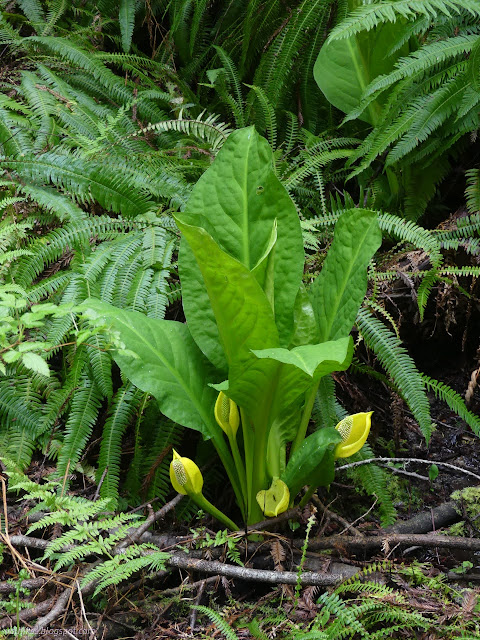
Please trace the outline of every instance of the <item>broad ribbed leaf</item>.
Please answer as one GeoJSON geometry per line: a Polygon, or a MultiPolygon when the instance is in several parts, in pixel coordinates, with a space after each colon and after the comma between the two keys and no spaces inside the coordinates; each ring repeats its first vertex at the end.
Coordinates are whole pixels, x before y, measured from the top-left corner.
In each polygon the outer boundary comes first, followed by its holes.
{"type": "MultiPolygon", "coordinates": [[[[341,442],[342,438],[339,432],[334,428],[324,428],[315,432],[306,438],[301,445],[294,453],[290,459],[284,472],[280,478],[286,483],[290,490],[293,499],[304,485],[320,480],[321,474],[318,468],[322,463],[325,455],[329,447],[334,444],[341,442]]],[[[327,471],[332,461],[327,461],[327,471]]]]}
{"type": "Polygon", "coordinates": [[[256,424],[271,424],[275,420],[304,394],[306,390],[323,376],[334,371],[345,370],[350,364],[353,347],[351,337],[345,337],[337,341],[299,347],[290,351],[279,348],[269,348],[261,350],[254,350],[255,359],[251,359],[240,364],[235,363],[230,372],[228,395],[249,412],[256,424]]]}
{"type": "Polygon", "coordinates": [[[334,341],[330,341],[318,344],[299,346],[291,350],[276,348],[257,350],[252,352],[260,359],[271,359],[295,367],[313,379],[317,380],[324,375],[332,372],[346,369],[349,366],[353,351],[353,345],[351,337],[349,336],[334,341]]]}
{"type": "Polygon", "coordinates": [[[217,393],[207,384],[214,376],[213,369],[196,345],[191,336],[186,325],[178,322],[150,318],[138,312],[121,310],[111,305],[95,300],[87,300],[82,306],[82,310],[93,310],[113,331],[117,332],[128,350],[136,354],[139,358],[115,352],[114,358],[120,368],[131,382],[143,391],[149,392],[156,398],[163,413],[172,420],[182,425],[200,431],[206,439],[212,437],[213,417],[213,408],[217,393]]]}
{"type": "MultiPolygon", "coordinates": [[[[253,126],[232,132],[213,164],[203,175],[194,187],[185,212],[181,217],[182,223],[204,228],[226,253],[235,258],[249,270],[253,270],[264,257],[271,243],[273,223],[276,219],[277,233],[273,262],[275,319],[282,345],[288,346],[293,326],[293,308],[296,295],[301,282],[304,257],[299,219],[293,202],[273,171],[272,152],[267,142],[255,132],[253,126]]],[[[190,248],[182,241],[179,264],[185,314],[194,338],[209,359],[219,368],[226,368],[226,363],[219,345],[218,333],[212,313],[209,308],[207,291],[190,248]]]]}
{"type": "Polygon", "coordinates": [[[334,238],[321,272],[312,286],[313,307],[319,324],[321,341],[334,340],[349,334],[355,321],[358,310],[365,296],[367,285],[367,267],[369,262],[381,243],[382,236],[379,228],[376,213],[361,209],[352,209],[341,216],[336,224],[334,238]]]}
{"type": "MultiPolygon", "coordinates": [[[[204,229],[186,224],[182,215],[177,220],[178,225],[191,248],[197,261],[197,269],[201,272],[218,330],[221,343],[227,361],[230,366],[235,362],[253,357],[249,350],[261,347],[278,345],[278,336],[271,307],[266,296],[254,276],[241,262],[227,254],[204,229]]],[[[197,297],[192,299],[200,305],[203,300],[203,294],[198,292],[197,297]]]]}
{"type": "MultiPolygon", "coordinates": [[[[392,55],[388,55],[393,43],[398,35],[399,25],[384,24],[374,30],[358,34],[342,40],[330,40],[323,45],[317,58],[314,68],[314,76],[315,80],[329,102],[342,111],[348,113],[357,107],[366,88],[375,77],[392,71],[395,63],[400,55],[405,55],[408,51],[405,46],[392,55]]],[[[367,110],[362,113],[359,118],[371,124],[375,124],[379,116],[384,98],[382,95],[382,103],[377,99],[369,104],[367,110]]]]}

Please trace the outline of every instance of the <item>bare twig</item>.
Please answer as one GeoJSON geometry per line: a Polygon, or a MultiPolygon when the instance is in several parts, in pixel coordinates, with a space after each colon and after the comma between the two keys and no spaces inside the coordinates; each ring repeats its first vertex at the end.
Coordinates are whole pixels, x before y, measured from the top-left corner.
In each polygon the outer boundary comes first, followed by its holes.
{"type": "Polygon", "coordinates": [[[2,501],[4,517],[4,527],[5,531],[3,532],[0,531],[0,541],[4,540],[3,541],[10,550],[12,557],[22,565],[28,572],[28,568],[23,558],[16,550],[14,547],[9,534],[8,519],[8,514],[6,492],[6,484],[5,479],[1,473],[0,475],[0,480],[2,487],[2,501]]]}
{"type": "Polygon", "coordinates": [[[438,466],[442,466],[473,477],[480,482],[480,475],[476,474],[461,467],[447,463],[433,460],[429,460],[413,458],[400,458],[376,457],[351,463],[337,467],[335,471],[340,471],[353,468],[367,464],[378,462],[387,463],[414,463],[428,465],[430,466],[434,464],[438,466]]]}
{"type": "Polygon", "coordinates": [[[108,465],[104,470],[101,477],[97,487],[94,495],[93,500],[94,501],[98,500],[98,499],[100,495],[100,491],[104,481],[107,473],[108,473],[108,465]]]}
{"type": "Polygon", "coordinates": [[[161,519],[179,503],[185,496],[181,494],[177,494],[170,502],[166,504],[159,510],[155,512],[152,510],[150,514],[143,524],[139,527],[117,546],[117,549],[122,549],[126,547],[130,544],[138,541],[141,537],[149,528],[152,524],[161,519]]]}
{"type": "Polygon", "coordinates": [[[75,581],[76,585],[80,603],[81,611],[88,628],[90,632],[90,636],[93,640],[97,640],[97,637],[94,630],[93,629],[90,624],[87,617],[82,595],[82,590],[78,581],[78,580],[75,581]]]}
{"type": "Polygon", "coordinates": [[[363,514],[353,521],[353,523],[348,525],[341,533],[342,534],[343,534],[354,525],[358,522],[366,517],[372,510],[375,506],[379,498],[375,497],[375,500],[368,510],[363,514]]]}
{"type": "Polygon", "coordinates": [[[268,529],[280,523],[284,522],[289,519],[294,518],[299,515],[300,511],[297,507],[295,507],[280,514],[279,516],[265,520],[256,524],[252,525],[247,528],[246,533],[262,530],[268,529]]]}
{"type": "Polygon", "coordinates": [[[380,464],[379,466],[388,470],[395,474],[402,475],[423,481],[430,482],[430,478],[414,472],[409,472],[403,469],[399,469],[386,464],[380,464]]]}
{"type": "MultiPolygon", "coordinates": [[[[197,606],[201,604],[201,599],[202,599],[205,587],[205,580],[202,580],[199,585],[197,595],[194,604],[197,606]]],[[[196,623],[197,615],[197,610],[194,606],[191,611],[190,620],[190,629],[193,633],[196,623]]]]}
{"type": "Polygon", "coordinates": [[[344,531],[350,529],[358,536],[360,537],[363,535],[354,525],[350,523],[340,515],[328,509],[321,501],[315,493],[312,497],[312,500],[315,505],[330,518],[345,527],[344,531]]]}
{"type": "Polygon", "coordinates": [[[161,592],[162,597],[173,595],[181,594],[183,591],[187,591],[197,589],[202,584],[206,585],[216,583],[219,579],[219,575],[214,575],[195,582],[182,582],[182,584],[176,587],[166,589],[161,592]]]}

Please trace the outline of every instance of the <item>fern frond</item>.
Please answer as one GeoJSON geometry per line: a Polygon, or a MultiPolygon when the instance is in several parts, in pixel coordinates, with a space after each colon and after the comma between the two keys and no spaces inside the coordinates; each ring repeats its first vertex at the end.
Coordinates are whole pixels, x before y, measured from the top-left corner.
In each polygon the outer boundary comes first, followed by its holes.
{"type": "Polygon", "coordinates": [[[102,395],[108,399],[112,398],[113,392],[111,358],[107,351],[107,342],[103,337],[96,333],[89,337],[86,348],[88,360],[92,373],[92,378],[97,386],[102,395]]]}
{"type": "Polygon", "coordinates": [[[465,194],[467,202],[467,208],[470,213],[480,212],[480,169],[470,169],[465,172],[467,183],[465,194]]]}
{"type": "Polygon", "coordinates": [[[225,636],[226,640],[238,640],[238,636],[232,628],[217,612],[210,608],[206,606],[200,605],[196,605],[191,608],[194,608],[208,617],[221,633],[225,636]]]}
{"type": "MultiPolygon", "coordinates": [[[[465,90],[464,78],[460,76],[448,81],[439,89],[429,96],[427,101],[424,97],[413,104],[410,110],[406,110],[411,116],[408,128],[402,131],[402,138],[387,155],[386,166],[392,165],[429,137],[434,131],[440,127],[457,108],[459,101],[465,90]]],[[[395,135],[395,139],[400,136],[395,135]]]]}
{"type": "Polygon", "coordinates": [[[329,428],[333,427],[339,422],[336,409],[335,402],[336,395],[335,390],[335,383],[333,378],[330,374],[322,377],[319,384],[312,414],[315,421],[318,425],[329,428]]]}
{"type": "Polygon", "coordinates": [[[111,97],[121,104],[128,103],[131,99],[132,95],[129,89],[125,87],[123,80],[117,76],[96,59],[87,51],[78,46],[72,41],[62,37],[56,36],[31,36],[24,38],[24,42],[27,47],[30,43],[43,49],[49,51],[63,59],[84,70],[98,83],[108,91],[111,97]]]}
{"type": "Polygon", "coordinates": [[[116,585],[129,579],[134,574],[145,569],[156,572],[161,570],[165,570],[169,554],[164,552],[159,551],[152,545],[145,543],[127,548],[124,554],[114,556],[111,560],[107,560],[87,574],[82,581],[82,586],[90,583],[94,581],[98,581],[94,593],[96,595],[111,586],[116,585]]]}
{"type": "Polygon", "coordinates": [[[433,286],[438,279],[438,271],[435,269],[430,269],[424,276],[418,288],[417,293],[417,302],[419,310],[420,316],[420,320],[423,321],[425,309],[433,286]]]}
{"type": "Polygon", "coordinates": [[[126,430],[139,407],[144,394],[134,388],[130,383],[126,383],[115,393],[103,431],[100,449],[97,475],[99,480],[106,471],[100,491],[102,497],[110,498],[115,506],[118,498],[118,489],[120,474],[121,440],[126,430]]]}
{"type": "Polygon", "coordinates": [[[302,49],[310,33],[318,28],[318,24],[330,8],[330,0],[303,0],[280,32],[276,37],[267,54],[263,57],[255,75],[253,84],[261,86],[272,104],[283,106],[281,98],[287,84],[287,78],[291,73],[302,49]]]}
{"type": "Polygon", "coordinates": [[[150,131],[175,131],[196,137],[210,145],[213,151],[219,150],[226,140],[232,129],[226,124],[219,121],[219,116],[213,114],[209,115],[203,119],[204,111],[194,120],[184,119],[180,117],[174,120],[169,120],[148,125],[137,133],[144,133],[150,131]]]}
{"type": "Polygon", "coordinates": [[[424,436],[428,442],[432,432],[432,423],[429,405],[425,392],[425,384],[413,361],[396,336],[389,331],[386,326],[365,309],[361,308],[357,316],[357,326],[363,337],[368,347],[372,349],[385,369],[400,391],[415,417],[424,436]]]}
{"type": "Polygon", "coordinates": [[[140,214],[146,214],[153,209],[153,204],[146,193],[148,183],[145,183],[145,192],[134,190],[131,184],[121,175],[90,159],[87,163],[78,157],[50,152],[40,156],[15,160],[9,159],[0,159],[0,166],[7,167],[14,170],[22,177],[28,180],[39,180],[47,183],[52,182],[59,187],[74,195],[79,202],[88,202],[95,199],[108,211],[121,213],[127,217],[133,217],[140,214]]]}
{"type": "Polygon", "coordinates": [[[443,401],[461,418],[469,425],[474,433],[480,437],[480,418],[468,410],[462,397],[450,387],[444,383],[422,374],[422,377],[428,390],[434,391],[435,396],[443,401]]]}
{"type": "Polygon", "coordinates": [[[350,13],[348,17],[333,29],[326,42],[348,38],[365,30],[370,30],[381,24],[388,22],[394,23],[401,18],[411,19],[423,15],[433,19],[443,14],[450,17],[452,12],[457,15],[465,11],[474,17],[480,17],[480,7],[475,0],[388,0],[384,2],[360,6],[350,13]]]}
{"type": "Polygon", "coordinates": [[[462,36],[452,37],[444,41],[428,43],[418,50],[413,52],[408,56],[400,58],[395,64],[395,70],[386,75],[379,76],[372,81],[365,90],[364,96],[367,97],[372,94],[385,89],[399,81],[405,78],[411,78],[419,73],[427,73],[431,67],[435,67],[450,59],[458,56],[462,56],[470,52],[472,48],[479,39],[478,35],[460,35],[462,36]]]}
{"type": "Polygon", "coordinates": [[[235,103],[238,108],[238,118],[236,124],[238,128],[245,126],[244,113],[244,103],[241,86],[240,78],[236,67],[233,61],[227,53],[219,46],[213,45],[225,70],[229,83],[233,88],[235,95],[235,103]]]}
{"type": "Polygon", "coordinates": [[[32,431],[13,421],[10,425],[5,436],[3,445],[5,453],[19,468],[25,469],[30,464],[32,456],[36,446],[36,438],[32,431]]]}
{"type": "Polygon", "coordinates": [[[277,134],[277,126],[275,110],[272,104],[269,100],[264,90],[260,87],[246,84],[247,87],[254,91],[261,108],[263,116],[264,127],[267,139],[274,150],[276,148],[277,134]]]}
{"type": "Polygon", "coordinates": [[[65,426],[65,437],[58,456],[57,473],[62,478],[69,470],[73,472],[78,461],[82,454],[93,429],[99,413],[102,399],[102,395],[99,390],[96,384],[85,377],[76,391],[72,401],[68,419],[65,426]]]}
{"type": "Polygon", "coordinates": [[[14,378],[2,377],[0,380],[0,415],[3,425],[8,425],[10,422],[15,423],[21,428],[29,430],[32,435],[36,434],[38,426],[42,423],[42,414],[41,410],[42,400],[41,394],[31,389],[31,380],[23,376],[16,374],[14,378]]]}

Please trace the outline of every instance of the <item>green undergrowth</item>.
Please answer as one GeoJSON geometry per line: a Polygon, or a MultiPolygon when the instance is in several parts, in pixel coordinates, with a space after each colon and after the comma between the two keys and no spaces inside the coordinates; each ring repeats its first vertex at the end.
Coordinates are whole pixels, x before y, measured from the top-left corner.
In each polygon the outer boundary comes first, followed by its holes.
{"type": "Polygon", "coordinates": [[[274,637],[284,640],[336,640],[340,638],[360,639],[403,638],[407,632],[411,638],[421,637],[472,640],[477,637],[480,630],[480,606],[477,589],[460,587],[447,582],[443,574],[434,571],[426,564],[397,565],[386,561],[370,566],[334,589],[322,593],[317,587],[306,587],[301,590],[301,596],[297,607],[292,608],[289,587],[281,588],[264,596],[257,604],[240,604],[232,599],[227,606],[217,605],[212,599],[208,605],[196,606],[204,630],[196,637],[207,638],[214,628],[229,640],[240,640],[248,630],[251,638],[262,640],[274,637]],[[449,612],[448,620],[444,616],[446,608],[449,612]]]}

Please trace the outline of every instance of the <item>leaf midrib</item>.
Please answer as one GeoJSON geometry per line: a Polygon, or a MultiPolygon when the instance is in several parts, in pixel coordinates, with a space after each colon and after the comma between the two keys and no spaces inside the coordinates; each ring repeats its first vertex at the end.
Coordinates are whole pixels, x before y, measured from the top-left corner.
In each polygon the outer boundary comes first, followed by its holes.
{"type": "Polygon", "coordinates": [[[129,324],[118,317],[118,322],[122,324],[139,338],[141,342],[151,350],[159,359],[172,376],[179,384],[198,412],[206,427],[209,428],[209,420],[202,405],[197,402],[195,394],[191,393],[188,385],[184,381],[177,371],[168,362],[161,352],[159,351],[150,343],[134,328],[129,324]]]}
{"type": "Polygon", "coordinates": [[[342,299],[343,299],[345,290],[350,277],[366,238],[372,226],[372,220],[366,229],[363,235],[361,243],[358,243],[357,248],[354,253],[354,259],[350,263],[350,267],[342,280],[341,295],[337,297],[333,310],[330,313],[330,319],[326,326],[326,330],[328,327],[328,333],[325,333],[323,337],[325,341],[331,340],[333,339],[330,333],[342,299]]]}

